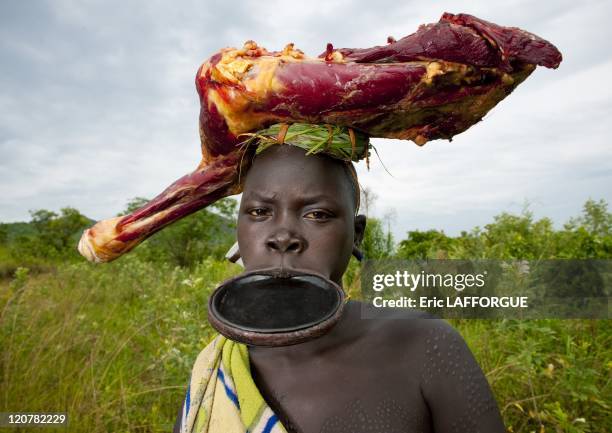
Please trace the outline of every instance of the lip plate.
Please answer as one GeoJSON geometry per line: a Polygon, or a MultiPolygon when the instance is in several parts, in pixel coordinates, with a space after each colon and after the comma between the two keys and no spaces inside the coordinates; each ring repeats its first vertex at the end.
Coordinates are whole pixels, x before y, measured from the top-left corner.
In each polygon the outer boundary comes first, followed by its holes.
{"type": "Polygon", "coordinates": [[[289,269],[269,268],[243,273],[224,282],[210,296],[208,305],[209,315],[209,321],[214,328],[222,334],[231,339],[248,344],[264,346],[283,346],[295,344],[319,337],[327,332],[336,324],[340,317],[345,303],[345,294],[341,287],[324,276],[314,272],[296,269],[289,269]],[[242,285],[265,282],[267,279],[273,287],[284,280],[290,284],[308,286],[313,290],[325,291],[328,297],[332,292],[337,295],[323,314],[315,320],[310,320],[294,326],[274,327],[276,328],[249,326],[226,318],[218,305],[224,300],[228,290],[235,290],[242,285]]]}

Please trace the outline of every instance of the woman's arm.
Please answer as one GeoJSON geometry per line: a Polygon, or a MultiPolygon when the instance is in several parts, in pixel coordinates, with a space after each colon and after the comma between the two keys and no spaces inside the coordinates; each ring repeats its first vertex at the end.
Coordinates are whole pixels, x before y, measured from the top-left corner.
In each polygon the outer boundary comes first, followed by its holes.
{"type": "Polygon", "coordinates": [[[463,338],[452,326],[443,321],[433,320],[425,340],[425,365],[422,372],[421,389],[424,397],[430,409],[435,433],[503,433],[505,428],[496,402],[486,378],[463,338]]]}

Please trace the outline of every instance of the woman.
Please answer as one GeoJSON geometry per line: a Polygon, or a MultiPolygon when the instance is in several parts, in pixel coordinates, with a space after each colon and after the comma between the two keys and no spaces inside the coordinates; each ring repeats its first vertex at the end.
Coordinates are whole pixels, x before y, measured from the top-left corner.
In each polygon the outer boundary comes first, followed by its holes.
{"type": "MultiPolygon", "coordinates": [[[[365,320],[361,318],[362,303],[349,300],[340,321],[328,334],[305,343],[283,347],[248,347],[248,357],[252,377],[261,394],[286,430],[305,433],[382,432],[493,433],[505,431],[498,408],[485,377],[460,335],[444,321],[424,318],[413,312],[384,312],[385,318],[400,318],[408,320],[365,320]]],[[[304,150],[292,145],[276,145],[256,156],[246,178],[238,216],[237,233],[240,255],[247,271],[272,267],[298,268],[323,274],[340,285],[351,255],[359,246],[365,229],[366,217],[358,214],[358,185],[350,162],[343,162],[324,155],[305,155],[304,150]]],[[[180,426],[180,415],[175,430],[180,426]]]]}

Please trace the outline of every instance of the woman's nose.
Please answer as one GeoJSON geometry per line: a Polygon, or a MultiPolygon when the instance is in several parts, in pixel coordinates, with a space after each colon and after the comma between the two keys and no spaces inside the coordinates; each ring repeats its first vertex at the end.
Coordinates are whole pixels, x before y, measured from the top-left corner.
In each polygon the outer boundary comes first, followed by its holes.
{"type": "Polygon", "coordinates": [[[282,230],[275,233],[266,241],[266,245],[269,250],[281,253],[300,253],[306,248],[306,242],[302,237],[286,230],[282,230]]]}

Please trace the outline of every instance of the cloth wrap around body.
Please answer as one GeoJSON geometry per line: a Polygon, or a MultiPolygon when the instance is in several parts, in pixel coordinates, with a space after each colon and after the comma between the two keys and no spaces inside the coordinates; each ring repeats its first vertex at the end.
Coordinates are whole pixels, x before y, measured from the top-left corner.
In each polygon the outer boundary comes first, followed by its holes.
{"type": "Polygon", "coordinates": [[[265,402],[251,376],[247,345],[232,341],[218,334],[201,352],[195,361],[182,410],[181,433],[287,433],[277,416],[265,402]]]}

